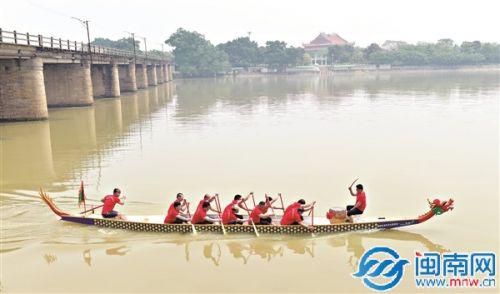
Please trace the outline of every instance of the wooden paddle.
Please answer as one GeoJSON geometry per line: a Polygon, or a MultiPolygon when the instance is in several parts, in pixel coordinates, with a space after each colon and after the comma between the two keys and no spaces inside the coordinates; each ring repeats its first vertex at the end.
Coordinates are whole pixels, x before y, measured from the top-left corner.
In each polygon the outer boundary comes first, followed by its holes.
{"type": "Polygon", "coordinates": [[[255,233],[258,238],[260,235],[255,224],[251,218],[250,216],[250,212],[248,211],[248,207],[244,199],[243,201],[242,201],[245,206],[246,210],[247,208],[247,213],[249,217],[249,223],[250,221],[252,225],[255,233]]]}
{"type": "Polygon", "coordinates": [[[284,204],[281,193],[278,193],[278,196],[280,197],[281,207],[282,205],[281,209],[283,210],[283,213],[285,211],[284,204]]]}
{"type": "Polygon", "coordinates": [[[316,236],[314,233],[314,228],[315,230],[314,225],[314,205],[311,209],[311,226],[313,227],[313,231],[311,232],[311,236],[313,237],[317,237],[316,236]]]}
{"type": "Polygon", "coordinates": [[[216,196],[216,203],[219,213],[218,213],[220,221],[220,222],[222,229],[224,235],[227,235],[227,233],[224,226],[222,219],[221,212],[222,212],[220,202],[219,196],[218,194],[214,195],[216,196]]]}
{"type": "Polygon", "coordinates": [[[188,217],[190,218],[190,222],[192,229],[193,235],[197,235],[197,232],[193,223],[192,222],[190,211],[189,209],[190,203],[185,200],[187,199],[184,199],[184,203],[185,203],[187,209],[188,217]]]}
{"type": "Polygon", "coordinates": [[[79,213],[81,214],[85,214],[85,213],[93,211],[104,206],[104,204],[94,207],[90,208],[92,209],[85,210],[79,213]]]}
{"type": "MultiPolygon", "coordinates": [[[[272,212],[272,213],[276,218],[275,212],[273,208],[272,203],[269,201],[268,196],[266,193],[265,196],[266,202],[270,204],[270,208],[272,212]]],[[[272,220],[272,218],[270,219],[272,220]]],[[[272,221],[271,222],[272,225],[272,221]]]]}

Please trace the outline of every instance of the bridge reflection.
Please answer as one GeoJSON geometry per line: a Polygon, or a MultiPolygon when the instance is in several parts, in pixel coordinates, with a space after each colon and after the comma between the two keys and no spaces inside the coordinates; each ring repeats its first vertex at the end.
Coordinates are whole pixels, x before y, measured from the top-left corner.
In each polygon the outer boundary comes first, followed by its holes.
{"type": "Polygon", "coordinates": [[[101,168],[107,157],[116,150],[120,150],[130,143],[130,138],[151,120],[151,115],[164,107],[172,100],[174,84],[162,84],[156,87],[141,91],[126,93],[116,99],[98,99],[94,106],[50,110],[50,117],[48,121],[17,123],[0,125],[0,142],[3,154],[9,156],[2,156],[2,163],[0,167],[1,175],[2,194],[10,194],[21,195],[21,191],[36,191],[42,186],[53,192],[64,191],[75,188],[79,179],[83,178],[87,171],[101,168]]]}

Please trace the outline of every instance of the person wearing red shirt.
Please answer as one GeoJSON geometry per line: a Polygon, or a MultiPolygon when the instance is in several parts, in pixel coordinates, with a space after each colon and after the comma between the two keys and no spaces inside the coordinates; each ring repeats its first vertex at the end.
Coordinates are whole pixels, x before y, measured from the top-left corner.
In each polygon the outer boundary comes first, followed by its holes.
{"type": "Polygon", "coordinates": [[[307,228],[314,231],[314,227],[311,225],[307,225],[304,223],[302,213],[305,211],[301,208],[296,209],[298,210],[291,210],[286,214],[283,216],[280,222],[281,225],[300,225],[307,228]]]}
{"type": "Polygon", "coordinates": [[[249,216],[250,220],[252,220],[255,225],[268,225],[272,224],[272,218],[273,214],[265,214],[267,213],[263,211],[266,210],[270,207],[263,201],[261,201],[252,211],[249,216]]]}
{"type": "Polygon", "coordinates": [[[293,203],[287,207],[284,211],[284,215],[290,212],[290,211],[294,211],[298,209],[299,208],[304,209],[302,210],[307,211],[311,209],[315,205],[316,201],[314,201],[310,204],[305,205],[307,204],[306,203],[304,199],[301,199],[294,203],[293,203]]]}
{"type": "Polygon", "coordinates": [[[350,205],[346,206],[348,221],[352,222],[352,215],[362,215],[366,207],[366,197],[365,193],[363,189],[363,185],[361,184],[356,185],[356,194],[352,192],[352,187],[355,182],[352,182],[354,183],[350,185],[348,189],[351,195],[355,197],[356,197],[356,201],[355,205],[350,205]]]}
{"type": "Polygon", "coordinates": [[[281,209],[281,207],[276,207],[272,206],[274,202],[275,202],[279,199],[278,198],[274,199],[266,194],[265,195],[265,205],[262,209],[262,213],[266,214],[269,208],[276,209],[281,209]]]}
{"type": "Polygon", "coordinates": [[[179,202],[181,204],[180,211],[184,214],[187,206],[187,202],[185,198],[184,197],[183,193],[177,193],[175,201],[170,205],[169,210],[172,209],[175,202],[179,202]]]}
{"type": "MultiPolygon", "coordinates": [[[[115,188],[112,195],[107,195],[100,201],[104,203],[103,206],[101,214],[102,214],[102,217],[107,218],[115,218],[120,220],[124,220],[126,219],[124,215],[118,213],[117,211],[113,210],[116,204],[124,205],[123,204],[125,203],[121,201],[120,196],[121,192],[119,188],[115,188]]],[[[124,197],[123,195],[122,200],[126,199],[125,195],[124,197]]]]}
{"type": "Polygon", "coordinates": [[[217,210],[212,208],[210,204],[215,199],[218,194],[213,195],[215,196],[210,196],[209,194],[205,194],[204,197],[199,203],[196,209],[195,213],[199,210],[201,210],[203,206],[203,204],[208,203],[209,205],[209,210],[210,210],[216,213],[221,213],[221,212],[217,210]]]}
{"type": "Polygon", "coordinates": [[[186,223],[190,221],[190,218],[182,214],[181,213],[181,203],[177,201],[173,203],[169,209],[165,218],[164,221],[165,224],[179,224],[186,223]]]}
{"type": "Polygon", "coordinates": [[[253,195],[253,192],[250,192],[250,194],[244,198],[240,195],[235,195],[233,201],[226,206],[223,211],[222,216],[222,220],[223,224],[228,225],[240,223],[242,222],[240,222],[243,218],[244,217],[238,214],[237,215],[238,210],[236,206],[242,209],[250,212],[251,210],[247,208],[243,205],[246,200],[252,195],[253,195]],[[236,207],[236,210],[232,209],[236,207]]]}
{"type": "Polygon", "coordinates": [[[206,203],[203,203],[201,208],[196,210],[195,214],[194,214],[191,222],[194,224],[212,224],[221,220],[217,219],[214,219],[208,216],[207,213],[210,208],[210,203],[208,202],[204,202],[206,203]]]}

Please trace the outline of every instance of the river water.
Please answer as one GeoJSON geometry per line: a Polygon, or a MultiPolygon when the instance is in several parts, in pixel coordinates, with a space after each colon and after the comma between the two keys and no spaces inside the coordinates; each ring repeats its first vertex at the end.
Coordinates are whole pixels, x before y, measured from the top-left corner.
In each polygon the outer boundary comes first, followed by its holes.
{"type": "MultiPolygon", "coordinates": [[[[362,282],[351,277],[363,252],[374,246],[390,246],[405,258],[413,259],[416,251],[499,251],[499,70],[470,72],[449,71],[366,74],[341,74],[334,76],[270,76],[182,80],[135,93],[124,93],[120,99],[100,99],[91,107],[50,109],[48,121],[0,124],[1,164],[1,290],[8,292],[126,291],[301,292],[367,291],[362,282]],[[182,192],[195,203],[205,193],[219,193],[224,206],[234,194],[255,191],[256,195],[283,193],[286,203],[301,197],[318,201],[316,213],[323,215],[330,206],[344,206],[353,202],[346,188],[357,177],[365,187],[368,201],[367,216],[391,216],[414,217],[427,211],[427,198],[455,198],[455,210],[420,225],[397,230],[312,237],[261,236],[177,235],[131,232],[61,223],[39,200],[36,192],[42,186],[62,209],[77,212],[77,193],[80,181],[84,181],[87,198],[98,199],[118,186],[127,197],[127,204],[118,209],[126,214],[163,214],[177,192],[182,192]]],[[[412,267],[396,289],[407,292],[415,292],[412,267]]]]}

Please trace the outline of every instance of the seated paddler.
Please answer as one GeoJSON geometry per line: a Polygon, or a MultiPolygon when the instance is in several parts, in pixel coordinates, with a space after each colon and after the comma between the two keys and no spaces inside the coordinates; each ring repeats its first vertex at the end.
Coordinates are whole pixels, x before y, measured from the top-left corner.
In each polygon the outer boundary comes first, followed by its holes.
{"type": "Polygon", "coordinates": [[[302,215],[305,209],[299,208],[295,210],[290,210],[289,212],[284,214],[280,222],[281,225],[299,225],[307,228],[314,231],[314,227],[312,225],[308,225],[304,223],[304,219],[302,215]]]}
{"type": "Polygon", "coordinates": [[[127,219],[123,215],[114,210],[115,205],[118,204],[122,205],[125,203],[121,200],[125,200],[126,199],[125,195],[120,198],[121,193],[121,189],[115,188],[112,195],[107,195],[100,201],[104,203],[102,209],[102,217],[107,218],[114,218],[122,220],[123,220],[127,219]]]}
{"type": "Polygon", "coordinates": [[[228,214],[226,213],[222,215],[222,223],[225,225],[240,225],[244,224],[247,220],[242,217],[242,216],[238,214],[239,211],[237,207],[232,207],[228,214]]]}
{"type": "Polygon", "coordinates": [[[251,211],[250,216],[250,220],[252,220],[255,225],[268,225],[272,224],[272,218],[275,214],[267,214],[267,210],[270,206],[268,205],[272,205],[268,202],[260,201],[258,205],[251,211]]]}
{"type": "Polygon", "coordinates": [[[291,211],[295,211],[300,208],[305,211],[311,210],[314,206],[316,202],[316,201],[311,202],[313,203],[307,204],[306,205],[306,201],[303,199],[301,199],[289,205],[284,211],[284,215],[291,212],[291,211]]]}
{"type": "Polygon", "coordinates": [[[181,212],[181,203],[176,201],[172,205],[169,209],[164,221],[165,224],[179,224],[186,223],[190,221],[190,218],[186,215],[182,213],[181,212]]]}
{"type": "Polygon", "coordinates": [[[202,200],[201,199],[196,209],[196,211],[201,210],[203,206],[205,203],[209,203],[208,204],[209,211],[212,211],[216,213],[221,213],[221,211],[219,211],[211,207],[211,202],[215,200],[217,196],[217,194],[213,195],[215,196],[210,196],[209,194],[205,194],[202,200]]]}
{"type": "Polygon", "coordinates": [[[199,210],[198,208],[192,218],[191,222],[194,224],[212,224],[216,222],[221,221],[217,218],[211,218],[211,217],[207,215],[207,213],[210,209],[210,203],[208,202],[204,202],[199,210]]]}
{"type": "Polygon", "coordinates": [[[242,196],[238,194],[234,196],[233,201],[230,202],[224,209],[222,214],[222,218],[223,224],[226,224],[229,220],[232,214],[233,214],[239,219],[243,219],[242,215],[237,214],[237,213],[238,212],[234,213],[233,208],[240,208],[242,209],[250,212],[251,210],[247,208],[244,202],[250,198],[253,194],[253,192],[250,192],[246,197],[242,197],[242,196]]]}

